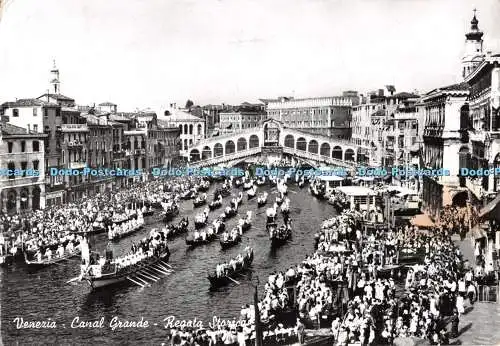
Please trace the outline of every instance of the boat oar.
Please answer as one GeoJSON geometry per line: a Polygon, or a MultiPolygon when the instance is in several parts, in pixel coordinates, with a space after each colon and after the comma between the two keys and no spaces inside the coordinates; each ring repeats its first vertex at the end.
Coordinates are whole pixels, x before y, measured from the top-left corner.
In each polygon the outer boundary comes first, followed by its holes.
{"type": "Polygon", "coordinates": [[[240,285],[240,282],[239,282],[235,280],[229,276],[226,277],[235,283],[239,285],[240,285]]]}
{"type": "Polygon", "coordinates": [[[145,286],[142,284],[134,280],[127,276],[126,279],[127,279],[136,284],[144,288],[145,286]]]}
{"type": "Polygon", "coordinates": [[[144,284],[149,286],[149,283],[146,281],[136,276],[137,277],[133,277],[139,281],[144,283],[144,284]]]}
{"type": "Polygon", "coordinates": [[[172,269],[172,266],[160,260],[159,262],[168,267],[172,269]]]}
{"type": "Polygon", "coordinates": [[[153,265],[157,268],[169,273],[173,271],[173,270],[168,269],[164,267],[159,264],[157,264],[153,265]]]}
{"type": "Polygon", "coordinates": [[[166,275],[170,274],[170,273],[159,269],[152,266],[151,269],[154,270],[159,273],[166,275]]]}
{"type": "Polygon", "coordinates": [[[146,274],[150,275],[155,278],[160,279],[160,277],[155,276],[158,275],[157,273],[151,270],[147,269],[143,269],[143,272],[148,273],[146,274]]]}
{"type": "Polygon", "coordinates": [[[73,278],[67,281],[66,284],[76,281],[81,279],[81,277],[79,276],[74,278],[73,278]]]}
{"type": "Polygon", "coordinates": [[[142,272],[137,272],[136,275],[142,275],[142,276],[155,282],[159,280],[159,278],[156,279],[150,276],[149,276],[142,272]]]}

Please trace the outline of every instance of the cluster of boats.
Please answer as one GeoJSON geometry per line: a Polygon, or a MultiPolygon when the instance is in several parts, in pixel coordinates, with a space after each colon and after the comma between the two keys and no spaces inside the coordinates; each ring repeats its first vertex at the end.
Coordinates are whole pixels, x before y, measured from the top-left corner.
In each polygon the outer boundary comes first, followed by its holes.
{"type": "Polygon", "coordinates": [[[233,283],[239,284],[239,282],[234,278],[242,274],[250,269],[252,263],[254,258],[254,253],[253,249],[248,247],[244,250],[246,252],[244,256],[240,254],[235,258],[225,263],[217,265],[215,273],[207,275],[207,278],[210,282],[211,289],[217,288],[233,283]]]}

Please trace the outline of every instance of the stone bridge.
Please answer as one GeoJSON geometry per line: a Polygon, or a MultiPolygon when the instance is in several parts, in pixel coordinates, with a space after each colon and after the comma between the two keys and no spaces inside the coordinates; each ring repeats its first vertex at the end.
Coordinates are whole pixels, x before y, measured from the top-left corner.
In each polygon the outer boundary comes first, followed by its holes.
{"type": "Polygon", "coordinates": [[[209,166],[223,163],[227,164],[234,161],[243,161],[246,157],[261,155],[273,148],[282,148],[283,154],[289,154],[308,162],[318,162],[345,167],[354,167],[360,158],[358,147],[348,141],[315,134],[306,133],[296,129],[287,128],[283,123],[270,119],[263,122],[260,127],[248,129],[243,131],[205,139],[188,149],[188,159],[191,165],[202,166],[209,166]]]}

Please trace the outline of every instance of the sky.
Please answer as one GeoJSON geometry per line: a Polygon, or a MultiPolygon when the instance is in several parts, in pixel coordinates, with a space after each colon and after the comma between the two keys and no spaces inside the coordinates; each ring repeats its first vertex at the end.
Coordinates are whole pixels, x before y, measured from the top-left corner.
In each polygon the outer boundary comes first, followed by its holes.
{"type": "Polygon", "coordinates": [[[110,101],[118,104],[119,111],[163,107],[173,102],[183,106],[188,98],[198,104],[235,104],[280,96],[313,97],[339,95],[344,90],[357,90],[362,93],[392,84],[399,91],[425,91],[460,81],[460,64],[465,38],[475,7],[480,29],[484,31],[485,49],[500,53],[500,0],[125,0],[9,0],[0,22],[0,102],[39,96],[49,88],[49,72],[55,59],[60,70],[61,92],[75,99],[78,104],[89,104],[110,101]]]}

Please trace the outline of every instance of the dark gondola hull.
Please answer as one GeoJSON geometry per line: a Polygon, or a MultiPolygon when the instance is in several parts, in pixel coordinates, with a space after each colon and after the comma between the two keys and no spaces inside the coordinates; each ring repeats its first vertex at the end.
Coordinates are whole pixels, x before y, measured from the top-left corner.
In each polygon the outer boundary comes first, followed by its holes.
{"type": "Polygon", "coordinates": [[[171,211],[165,212],[164,211],[163,217],[163,221],[166,222],[173,220],[179,213],[179,209],[177,208],[171,211]]]}
{"type": "Polygon", "coordinates": [[[38,270],[54,265],[64,262],[72,258],[77,257],[80,255],[80,251],[74,251],[74,252],[70,254],[66,254],[62,257],[55,257],[50,260],[44,260],[41,262],[28,261],[27,256],[25,253],[25,263],[28,267],[29,270],[34,271],[38,270]]]}
{"type": "Polygon", "coordinates": [[[210,282],[210,289],[214,289],[229,285],[230,284],[235,282],[233,277],[237,277],[239,275],[249,271],[251,269],[251,265],[253,261],[253,251],[248,259],[246,258],[243,265],[234,272],[228,274],[228,276],[217,277],[216,275],[210,275],[206,277],[210,282]]]}
{"type": "Polygon", "coordinates": [[[267,222],[265,223],[270,224],[275,223],[276,217],[277,216],[267,216],[267,222]]]}
{"type": "Polygon", "coordinates": [[[163,253],[159,256],[155,258],[149,260],[140,265],[134,266],[131,270],[109,275],[105,274],[98,278],[86,275],[83,279],[88,282],[93,290],[97,290],[105,287],[121,285],[127,285],[132,284],[127,278],[143,269],[146,269],[150,266],[158,263],[161,261],[168,262],[171,253],[167,251],[163,253]]]}
{"type": "Polygon", "coordinates": [[[257,195],[253,194],[247,194],[247,199],[250,200],[252,199],[257,195]]]}
{"type": "Polygon", "coordinates": [[[115,235],[111,240],[114,241],[118,241],[123,238],[125,238],[141,230],[143,230],[143,226],[140,226],[133,230],[129,231],[130,232],[115,235]]]}
{"type": "Polygon", "coordinates": [[[7,255],[3,256],[3,259],[0,264],[0,267],[7,267],[13,264],[14,260],[14,256],[10,255],[7,255]]]}
{"type": "Polygon", "coordinates": [[[267,200],[258,200],[257,203],[258,207],[261,207],[267,204],[267,200]]]}
{"type": "Polygon", "coordinates": [[[238,237],[238,238],[234,240],[230,240],[225,242],[224,241],[220,241],[221,248],[224,250],[232,247],[240,243],[241,241],[241,237],[238,237]]]}
{"type": "Polygon", "coordinates": [[[192,248],[199,246],[208,244],[213,241],[216,237],[215,235],[211,237],[209,237],[207,236],[206,240],[197,240],[186,238],[186,245],[192,248]]]}
{"type": "Polygon", "coordinates": [[[144,217],[152,216],[154,214],[154,210],[149,210],[147,211],[146,211],[142,213],[144,217]]]}
{"type": "Polygon", "coordinates": [[[215,210],[221,207],[222,205],[222,203],[210,203],[208,207],[209,207],[210,210],[215,210]]]}
{"type": "Polygon", "coordinates": [[[286,237],[282,238],[274,237],[270,239],[271,241],[271,246],[272,248],[276,248],[281,246],[285,244],[290,240],[291,236],[292,235],[287,235],[286,237]]]}
{"type": "Polygon", "coordinates": [[[195,229],[200,229],[206,226],[207,224],[206,220],[205,222],[201,222],[195,221],[195,229]]]}

